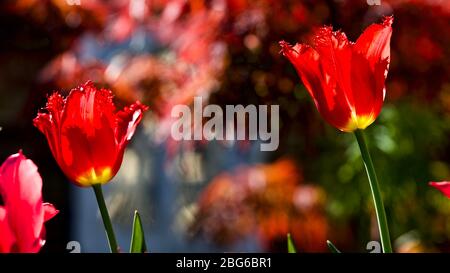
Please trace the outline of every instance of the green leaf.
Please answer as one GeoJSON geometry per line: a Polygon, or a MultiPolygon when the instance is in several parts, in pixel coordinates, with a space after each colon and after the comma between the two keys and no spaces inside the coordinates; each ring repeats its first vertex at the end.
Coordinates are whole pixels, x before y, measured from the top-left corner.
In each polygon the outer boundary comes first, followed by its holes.
{"type": "Polygon", "coordinates": [[[331,241],[327,240],[326,242],[328,247],[330,251],[330,252],[335,253],[340,253],[342,252],[338,250],[331,241]]]}
{"type": "Polygon", "coordinates": [[[130,253],[142,253],[147,252],[147,249],[144,236],[144,233],[140,216],[137,210],[135,212],[133,223],[133,230],[131,238],[130,249],[130,253]]]}
{"type": "Polygon", "coordinates": [[[291,235],[289,232],[287,235],[287,243],[288,253],[296,253],[296,249],[292,240],[291,235]]]}

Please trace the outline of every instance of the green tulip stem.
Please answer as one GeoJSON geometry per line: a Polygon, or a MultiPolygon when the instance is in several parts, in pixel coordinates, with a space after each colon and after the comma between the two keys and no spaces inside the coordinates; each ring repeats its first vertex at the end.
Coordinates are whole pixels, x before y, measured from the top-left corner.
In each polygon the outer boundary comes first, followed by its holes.
{"type": "Polygon", "coordinates": [[[392,253],[392,249],[388,225],[384,206],[381,194],[377,177],[369,151],[365,138],[364,134],[362,130],[357,130],[354,132],[358,143],[362,157],[368,177],[373,199],[380,235],[382,247],[384,253],[392,253]]]}
{"type": "Polygon", "coordinates": [[[108,240],[111,253],[118,253],[119,251],[116,239],[108,212],[103,195],[101,185],[97,184],[92,186],[94,190],[98,205],[101,215],[105,229],[108,240]]]}

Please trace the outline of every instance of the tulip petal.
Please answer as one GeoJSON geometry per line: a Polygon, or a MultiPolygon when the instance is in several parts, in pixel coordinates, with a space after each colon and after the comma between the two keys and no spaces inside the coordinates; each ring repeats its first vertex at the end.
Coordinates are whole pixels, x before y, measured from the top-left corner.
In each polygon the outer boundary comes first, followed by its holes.
{"type": "Polygon", "coordinates": [[[16,239],[17,249],[20,252],[37,252],[40,248],[38,241],[42,228],[44,220],[44,211],[42,205],[42,197],[41,193],[42,185],[42,181],[35,164],[20,153],[11,156],[6,160],[0,168],[0,191],[3,197],[8,217],[9,225],[14,234],[16,239]]]}
{"type": "Polygon", "coordinates": [[[344,93],[339,90],[336,90],[337,85],[331,86],[333,85],[326,80],[330,80],[330,76],[326,75],[322,66],[319,60],[320,58],[319,54],[312,48],[306,45],[297,44],[293,47],[282,41],[281,43],[283,55],[287,57],[295,67],[303,83],[313,99],[319,112],[325,120],[337,128],[345,131],[348,123],[351,118],[351,110],[347,98],[344,93]]]}
{"type": "Polygon", "coordinates": [[[60,131],[59,129],[61,124],[61,117],[64,106],[64,100],[61,95],[55,92],[48,99],[45,109],[48,112],[44,113],[38,113],[37,117],[33,121],[34,125],[45,135],[48,141],[51,151],[53,155],[57,161],[61,158],[60,131]]]}
{"type": "Polygon", "coordinates": [[[90,81],[76,88],[72,89],[66,100],[66,103],[63,115],[63,126],[73,126],[82,128],[85,133],[90,136],[95,135],[95,130],[105,125],[103,121],[109,122],[109,127],[113,128],[115,120],[114,119],[114,113],[115,107],[112,101],[113,96],[111,91],[106,89],[96,89],[92,82],[90,81]]]}
{"type": "Polygon", "coordinates": [[[450,198],[450,182],[444,181],[442,182],[430,182],[429,185],[434,187],[442,192],[446,197],[450,198]]]}
{"type": "Polygon", "coordinates": [[[7,218],[7,213],[4,207],[0,206],[0,253],[6,253],[11,252],[11,250],[14,240],[14,236],[9,226],[8,217],[7,218]]]}
{"type": "Polygon", "coordinates": [[[345,34],[341,32],[333,32],[331,27],[321,27],[314,39],[314,47],[320,56],[319,61],[326,77],[325,78],[326,82],[329,87],[330,93],[326,96],[342,96],[350,109],[354,104],[353,96],[351,87],[352,81],[352,61],[351,63],[352,55],[352,46],[349,42],[345,34]]]}
{"type": "Polygon", "coordinates": [[[148,110],[148,107],[144,105],[138,101],[128,107],[125,107],[123,110],[116,113],[117,125],[116,132],[116,136],[117,142],[121,145],[128,142],[133,136],[137,126],[140,122],[143,116],[143,113],[148,110]]]}
{"type": "Polygon", "coordinates": [[[43,203],[44,215],[44,222],[45,222],[51,219],[59,213],[59,210],[56,209],[53,204],[49,203],[43,203]]]}
{"type": "Polygon", "coordinates": [[[373,123],[381,110],[384,98],[384,73],[387,63],[386,61],[376,64],[375,71],[372,71],[369,63],[366,58],[357,52],[353,52],[352,57],[352,78],[351,85],[354,101],[355,116],[353,121],[355,128],[364,129],[368,126],[373,123]]]}
{"type": "Polygon", "coordinates": [[[390,41],[392,33],[393,16],[385,17],[385,18],[382,24],[373,24],[366,29],[361,35],[358,39],[355,44],[355,49],[359,52],[364,55],[371,65],[372,68],[374,68],[376,63],[385,60],[389,62],[390,58],[390,41]]]}
{"type": "Polygon", "coordinates": [[[116,160],[117,156],[117,146],[114,133],[115,121],[114,111],[115,107],[112,101],[112,96],[111,91],[104,89],[97,90],[90,81],[81,86],[72,90],[66,100],[66,104],[63,114],[61,128],[62,165],[61,167],[68,176],[73,180],[79,183],[88,180],[94,183],[104,183],[110,180],[115,173],[113,174],[110,168],[116,160]]]}

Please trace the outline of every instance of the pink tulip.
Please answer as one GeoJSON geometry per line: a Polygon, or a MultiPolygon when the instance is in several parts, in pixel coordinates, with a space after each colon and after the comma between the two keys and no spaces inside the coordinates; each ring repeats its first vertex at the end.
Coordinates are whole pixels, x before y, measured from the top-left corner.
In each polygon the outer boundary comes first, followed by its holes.
{"type": "Polygon", "coordinates": [[[429,185],[434,187],[441,191],[443,194],[449,198],[450,198],[450,182],[444,181],[442,182],[430,182],[429,185]]]}
{"type": "Polygon", "coordinates": [[[0,167],[0,194],[3,200],[4,205],[0,207],[0,252],[18,252],[33,253],[38,252],[45,242],[45,232],[44,223],[56,215],[58,212],[52,204],[42,202],[42,180],[34,163],[20,152],[9,157],[0,167]]]}

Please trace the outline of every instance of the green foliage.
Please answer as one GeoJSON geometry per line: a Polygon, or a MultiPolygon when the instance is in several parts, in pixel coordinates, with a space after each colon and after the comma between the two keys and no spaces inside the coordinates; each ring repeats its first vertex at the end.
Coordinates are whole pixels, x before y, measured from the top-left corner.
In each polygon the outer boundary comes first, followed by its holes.
{"type": "Polygon", "coordinates": [[[289,232],[287,235],[287,243],[288,253],[296,253],[296,249],[294,244],[292,240],[291,234],[289,232]]]}
{"type": "Polygon", "coordinates": [[[330,252],[335,253],[340,253],[342,252],[338,250],[331,241],[327,240],[326,242],[328,247],[330,251],[330,252]]]}
{"type": "Polygon", "coordinates": [[[133,227],[131,240],[130,247],[130,253],[142,253],[147,252],[147,249],[144,236],[144,233],[140,217],[140,216],[137,210],[135,213],[133,223],[133,227]]]}

